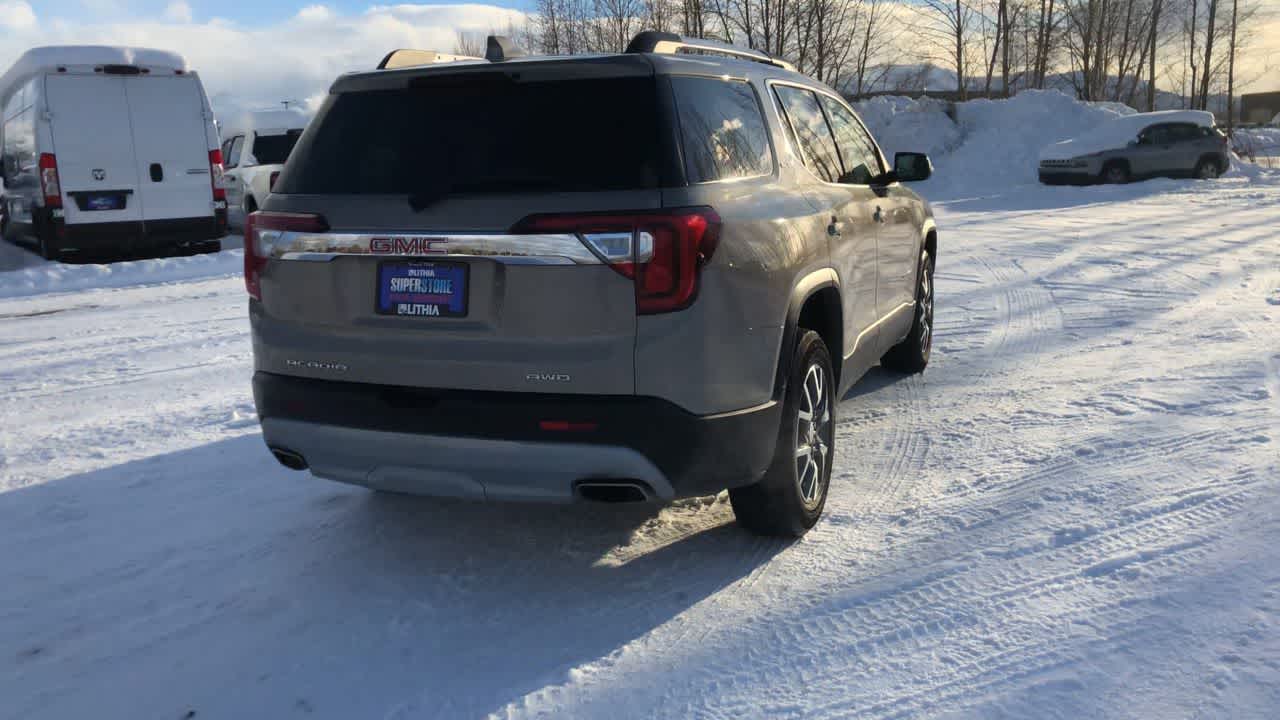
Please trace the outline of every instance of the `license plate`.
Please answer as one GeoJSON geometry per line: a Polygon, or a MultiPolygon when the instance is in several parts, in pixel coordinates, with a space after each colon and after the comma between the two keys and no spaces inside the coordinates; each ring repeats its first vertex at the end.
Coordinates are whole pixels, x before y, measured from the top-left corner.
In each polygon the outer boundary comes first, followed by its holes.
{"type": "Polygon", "coordinates": [[[464,263],[438,262],[417,262],[413,263],[383,262],[378,266],[377,294],[375,310],[380,314],[402,316],[431,317],[465,317],[467,313],[467,296],[468,266],[464,263]]]}
{"type": "Polygon", "coordinates": [[[122,194],[103,194],[99,195],[90,195],[84,198],[84,211],[107,211],[124,209],[125,205],[125,196],[122,194]]]}

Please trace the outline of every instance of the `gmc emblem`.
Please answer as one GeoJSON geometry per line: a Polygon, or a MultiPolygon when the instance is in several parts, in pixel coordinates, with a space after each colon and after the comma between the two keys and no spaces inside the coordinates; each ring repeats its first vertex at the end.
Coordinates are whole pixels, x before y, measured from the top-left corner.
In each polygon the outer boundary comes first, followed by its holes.
{"type": "Polygon", "coordinates": [[[372,237],[369,242],[370,253],[376,254],[417,255],[447,253],[448,240],[441,238],[419,237],[372,237]]]}

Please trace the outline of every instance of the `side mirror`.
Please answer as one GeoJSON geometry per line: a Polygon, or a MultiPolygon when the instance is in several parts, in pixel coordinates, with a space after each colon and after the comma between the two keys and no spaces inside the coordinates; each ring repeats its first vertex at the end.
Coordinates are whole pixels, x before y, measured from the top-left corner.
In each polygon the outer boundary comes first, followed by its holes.
{"type": "Polygon", "coordinates": [[[932,176],[933,168],[932,163],[926,154],[913,152],[899,152],[895,154],[893,174],[899,182],[922,182],[932,176]]]}

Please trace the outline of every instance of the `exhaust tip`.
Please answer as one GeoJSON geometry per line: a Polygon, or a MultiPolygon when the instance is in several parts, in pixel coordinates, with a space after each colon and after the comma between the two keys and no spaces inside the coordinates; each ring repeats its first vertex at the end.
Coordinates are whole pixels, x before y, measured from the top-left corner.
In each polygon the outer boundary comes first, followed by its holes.
{"type": "Polygon", "coordinates": [[[292,470],[302,471],[308,469],[308,464],[301,454],[281,448],[271,447],[270,451],[280,464],[292,470]]]}
{"type": "Polygon", "coordinates": [[[590,502],[611,503],[637,503],[649,501],[654,495],[645,483],[634,481],[585,481],[577,484],[576,490],[579,497],[590,502]]]}

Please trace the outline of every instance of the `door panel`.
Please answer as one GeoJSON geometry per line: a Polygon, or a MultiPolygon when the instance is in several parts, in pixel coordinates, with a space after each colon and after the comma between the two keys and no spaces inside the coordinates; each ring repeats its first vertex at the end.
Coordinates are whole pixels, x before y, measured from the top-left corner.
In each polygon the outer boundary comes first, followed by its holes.
{"type": "Polygon", "coordinates": [[[59,177],[64,196],[64,212],[67,224],[135,221],[142,219],[142,199],[138,192],[138,179],[134,156],[129,110],[123,78],[98,75],[57,74],[46,78],[46,96],[51,119],[54,152],[57,158],[59,177]],[[117,210],[81,210],[72,193],[108,190],[127,191],[124,208],[117,210]]]}
{"type": "Polygon", "coordinates": [[[134,141],[136,163],[144,220],[205,217],[213,215],[211,182],[202,94],[196,78],[187,76],[138,76],[124,78],[134,141]]]}
{"type": "Polygon", "coordinates": [[[886,350],[901,340],[908,328],[913,315],[905,309],[914,303],[920,241],[920,234],[916,216],[912,207],[914,200],[910,192],[899,184],[877,189],[876,212],[879,218],[879,237],[877,307],[883,322],[880,329],[881,350],[886,350]]]}

